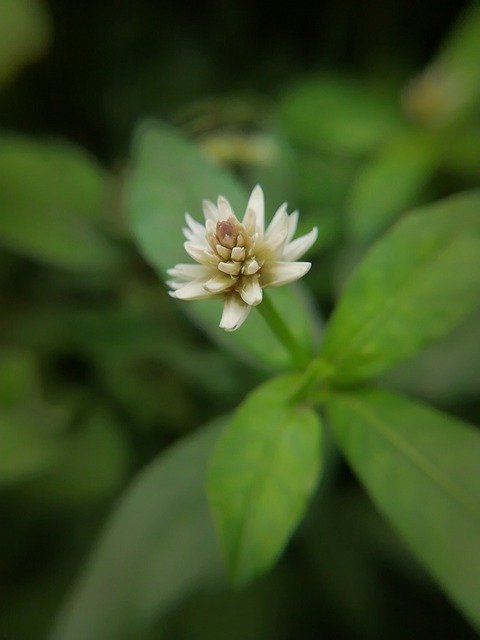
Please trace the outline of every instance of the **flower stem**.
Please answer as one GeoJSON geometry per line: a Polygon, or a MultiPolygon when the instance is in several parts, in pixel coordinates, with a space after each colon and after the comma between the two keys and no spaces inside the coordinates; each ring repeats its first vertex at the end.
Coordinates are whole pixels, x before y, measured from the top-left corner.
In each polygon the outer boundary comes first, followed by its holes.
{"type": "MultiPolygon", "coordinates": [[[[296,389],[294,389],[290,399],[293,404],[308,399],[312,392],[315,392],[315,398],[313,399],[318,401],[319,397],[318,385],[327,383],[330,376],[333,370],[331,365],[321,358],[316,358],[310,362],[299,382],[299,384],[296,389]]],[[[328,391],[327,387],[323,387],[323,392],[328,391]]]]}
{"type": "Polygon", "coordinates": [[[307,366],[311,359],[311,355],[305,346],[301,344],[293,334],[271,301],[268,295],[267,296],[264,290],[262,303],[257,307],[262,316],[267,323],[269,327],[279,340],[289,352],[291,356],[293,364],[298,368],[303,369],[307,366]]]}

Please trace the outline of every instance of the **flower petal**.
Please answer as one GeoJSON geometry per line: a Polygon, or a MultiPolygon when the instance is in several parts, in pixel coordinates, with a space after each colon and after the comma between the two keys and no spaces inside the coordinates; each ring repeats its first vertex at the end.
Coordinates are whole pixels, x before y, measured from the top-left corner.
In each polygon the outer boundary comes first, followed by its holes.
{"type": "Polygon", "coordinates": [[[255,233],[257,223],[257,219],[255,211],[251,208],[247,208],[242,223],[246,231],[249,236],[253,236],[255,233]]]}
{"type": "Polygon", "coordinates": [[[285,201],[278,209],[272,219],[265,233],[265,238],[268,242],[268,237],[275,235],[277,231],[285,226],[286,226],[288,230],[288,224],[289,218],[287,214],[287,204],[285,201]]]}
{"type": "Polygon", "coordinates": [[[168,292],[172,297],[183,300],[195,300],[207,298],[211,298],[213,294],[205,289],[204,286],[205,282],[202,280],[198,281],[194,281],[186,284],[182,287],[173,291],[168,292]]]}
{"type": "Polygon", "coordinates": [[[246,211],[244,219],[244,223],[246,227],[245,218],[250,208],[255,213],[256,221],[256,230],[262,238],[264,231],[264,213],[265,209],[264,200],[264,194],[262,188],[257,184],[252,191],[249,200],[247,204],[246,211]]]}
{"type": "Polygon", "coordinates": [[[191,241],[184,242],[184,247],[187,253],[195,260],[201,264],[206,266],[210,265],[215,266],[219,263],[219,259],[203,247],[191,241]]]}
{"type": "Polygon", "coordinates": [[[233,331],[239,328],[243,323],[247,317],[251,309],[251,306],[245,303],[237,293],[233,293],[226,296],[225,299],[223,311],[219,326],[226,331],[233,331]]]}
{"type": "Polygon", "coordinates": [[[259,283],[259,276],[250,276],[242,279],[242,286],[239,291],[240,295],[244,302],[251,306],[255,306],[259,304],[262,300],[263,295],[262,293],[262,289],[259,283]]]}
{"type": "Polygon", "coordinates": [[[294,281],[300,278],[308,272],[311,266],[311,262],[287,262],[273,261],[268,264],[268,268],[262,272],[262,279],[261,283],[263,287],[277,287],[294,281]]]}
{"type": "Polygon", "coordinates": [[[218,211],[216,206],[210,201],[205,199],[202,203],[203,213],[204,213],[205,221],[209,219],[215,222],[218,220],[218,211]]]}
{"type": "Polygon", "coordinates": [[[226,262],[219,262],[218,267],[219,270],[226,274],[228,274],[231,276],[237,276],[240,272],[242,268],[242,263],[238,263],[231,261],[226,262]]]}
{"type": "Polygon", "coordinates": [[[219,293],[226,290],[232,286],[232,278],[226,274],[220,273],[209,279],[204,285],[204,288],[208,291],[212,293],[219,293]]]}
{"type": "Polygon", "coordinates": [[[182,230],[183,234],[187,240],[193,243],[206,249],[209,247],[205,232],[202,237],[196,234],[188,227],[184,227],[182,230]]]}
{"type": "Polygon", "coordinates": [[[196,279],[205,278],[211,273],[211,269],[202,265],[196,264],[176,264],[175,267],[168,269],[167,272],[168,275],[183,280],[188,281],[196,279]]]}
{"type": "Polygon", "coordinates": [[[186,212],[185,217],[188,226],[183,229],[183,233],[185,237],[189,240],[206,247],[208,246],[206,238],[206,231],[204,226],[196,221],[186,212]]]}
{"type": "Polygon", "coordinates": [[[287,235],[288,231],[288,226],[286,223],[285,226],[278,228],[275,233],[270,235],[268,239],[269,240],[265,239],[265,245],[268,250],[271,254],[278,253],[277,257],[283,257],[283,247],[286,240],[287,235]]]}
{"type": "Polygon", "coordinates": [[[166,285],[172,290],[176,290],[184,286],[185,286],[186,282],[184,281],[180,281],[168,280],[167,282],[166,280],[166,285]]]}
{"type": "Polygon", "coordinates": [[[286,240],[287,243],[291,241],[297,229],[299,213],[298,210],[296,210],[289,215],[288,232],[286,240]]]}
{"type": "Polygon", "coordinates": [[[315,242],[318,236],[318,230],[316,226],[307,234],[300,237],[286,245],[283,251],[282,259],[286,261],[294,261],[305,253],[315,242]]]}
{"type": "Polygon", "coordinates": [[[228,200],[222,196],[218,197],[217,205],[219,216],[219,220],[225,220],[231,217],[236,218],[235,214],[228,200]]]}

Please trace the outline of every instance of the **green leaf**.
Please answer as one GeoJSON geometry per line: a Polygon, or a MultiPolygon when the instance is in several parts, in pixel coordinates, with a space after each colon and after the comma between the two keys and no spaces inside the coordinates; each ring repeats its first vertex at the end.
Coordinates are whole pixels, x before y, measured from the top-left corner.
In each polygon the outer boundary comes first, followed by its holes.
{"type": "Polygon", "coordinates": [[[52,406],[41,399],[38,364],[33,356],[27,351],[8,349],[1,349],[0,355],[0,486],[10,486],[34,478],[36,482],[41,477],[59,461],[62,453],[57,434],[70,417],[70,412],[64,407],[52,406]]]}
{"type": "Polygon", "coordinates": [[[470,620],[480,628],[480,432],[473,426],[423,405],[379,390],[371,390],[349,394],[335,394],[329,400],[327,406],[329,419],[341,448],[378,508],[382,511],[405,539],[413,551],[451,598],[470,620]]]}
{"type": "Polygon", "coordinates": [[[39,396],[39,386],[40,386],[37,362],[31,353],[18,349],[8,349],[2,348],[0,351],[0,407],[12,407],[32,398],[39,396]]]}
{"type": "MultiPolygon", "coordinates": [[[[237,212],[243,212],[249,195],[226,171],[210,163],[194,145],[185,140],[172,129],[157,123],[145,122],[138,128],[134,143],[133,173],[130,186],[129,206],[132,228],[143,256],[158,270],[161,279],[166,279],[166,270],[180,262],[191,262],[183,247],[184,240],[181,233],[185,211],[198,218],[203,198],[214,200],[221,194],[228,198],[237,212]]],[[[215,340],[237,352],[243,357],[270,368],[281,368],[288,365],[289,357],[283,346],[279,344],[258,313],[252,313],[245,324],[240,330],[228,335],[218,328],[221,315],[222,300],[205,300],[180,303],[185,312],[215,340]]],[[[303,288],[298,286],[272,290],[272,299],[279,311],[288,321],[292,331],[301,342],[310,348],[318,329],[310,302],[303,288]]]]}
{"type": "Polygon", "coordinates": [[[480,57],[480,7],[478,2],[468,3],[440,48],[439,52],[419,77],[415,78],[405,93],[403,101],[406,111],[424,124],[432,126],[444,125],[460,121],[467,113],[475,115],[480,101],[480,65],[473,63],[480,57]]]}
{"type": "Polygon", "coordinates": [[[394,99],[386,99],[384,88],[377,88],[368,87],[352,79],[332,76],[321,76],[303,81],[286,92],[280,105],[280,116],[287,132],[297,144],[314,149],[355,156],[368,151],[401,127],[399,116],[394,99]]]}
{"type": "Polygon", "coordinates": [[[126,477],[129,465],[129,453],[127,443],[116,421],[106,412],[97,410],[55,441],[58,455],[53,463],[31,485],[25,485],[24,500],[33,503],[34,508],[49,510],[53,509],[68,510],[75,508],[81,508],[102,502],[112,497],[126,477]]]}
{"type": "Polygon", "coordinates": [[[426,348],[413,359],[403,363],[383,375],[381,379],[382,385],[403,393],[415,395],[442,405],[451,405],[459,400],[474,399],[480,397],[480,310],[461,324],[446,338],[426,348]]]}
{"type": "Polygon", "coordinates": [[[472,191],[449,198],[419,209],[404,218],[370,250],[349,281],[328,328],[322,354],[334,367],[333,377],[339,383],[349,383],[368,378],[415,354],[421,347],[445,335],[480,305],[480,192],[472,191]]]}
{"type": "MultiPolygon", "coordinates": [[[[42,474],[58,462],[60,451],[57,441],[44,431],[46,424],[32,424],[32,418],[26,412],[15,409],[1,408],[0,413],[0,485],[11,485],[42,474]]],[[[47,418],[44,414],[41,418],[47,418]]]]}
{"type": "Polygon", "coordinates": [[[126,640],[143,637],[158,617],[165,613],[193,588],[221,579],[220,559],[204,493],[204,476],[206,463],[221,426],[216,424],[185,439],[159,455],[137,478],[122,498],[109,520],[85,571],[59,616],[51,635],[52,640],[126,640]]]}
{"type": "Polygon", "coordinates": [[[414,135],[402,136],[389,142],[367,163],[363,165],[354,183],[347,207],[349,215],[350,236],[353,240],[365,243],[375,238],[388,227],[391,221],[416,201],[435,171],[439,157],[438,145],[433,137],[415,133],[414,135]]]}
{"type": "Polygon", "coordinates": [[[271,567],[280,554],[300,520],[316,485],[321,467],[322,443],[319,417],[306,406],[297,406],[289,399],[299,377],[289,376],[275,379],[259,387],[242,403],[220,438],[213,456],[208,478],[208,494],[231,576],[235,584],[244,584],[271,567]]]}
{"type": "Polygon", "coordinates": [[[51,29],[50,19],[43,1],[37,0],[1,0],[0,5],[0,85],[12,79],[20,71],[23,66],[36,59],[44,53],[50,41],[51,29]]]}
{"type": "Polygon", "coordinates": [[[13,251],[55,266],[78,270],[110,269],[117,263],[118,257],[112,246],[99,231],[107,196],[107,180],[103,170],[82,150],[64,142],[42,142],[15,135],[5,135],[0,138],[0,243],[13,251]]]}

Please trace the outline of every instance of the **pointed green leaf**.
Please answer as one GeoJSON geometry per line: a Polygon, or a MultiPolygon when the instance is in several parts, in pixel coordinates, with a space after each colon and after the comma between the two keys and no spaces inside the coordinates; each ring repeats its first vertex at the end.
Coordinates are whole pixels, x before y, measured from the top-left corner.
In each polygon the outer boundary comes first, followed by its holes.
{"type": "Polygon", "coordinates": [[[392,133],[399,130],[402,126],[395,100],[392,95],[385,97],[385,87],[368,87],[352,78],[330,75],[310,78],[302,81],[285,93],[280,104],[280,115],[282,123],[290,136],[298,144],[308,148],[354,156],[365,153],[380,143],[392,133]]]}
{"type": "Polygon", "coordinates": [[[52,640],[126,640],[144,637],[153,623],[193,587],[221,579],[220,560],[204,493],[204,472],[206,463],[218,434],[219,425],[213,425],[180,442],[158,456],[138,477],[120,500],[106,527],[85,571],[59,616],[51,636],[52,640]]]}
{"type": "Polygon", "coordinates": [[[480,98],[480,66],[474,62],[480,57],[480,5],[475,1],[467,4],[445,40],[441,45],[438,53],[423,72],[408,86],[403,98],[404,107],[409,114],[425,124],[435,126],[456,123],[470,113],[476,114],[480,98]]]}
{"type": "Polygon", "coordinates": [[[13,79],[18,72],[27,64],[35,60],[43,54],[47,48],[50,41],[51,30],[51,23],[46,4],[43,0],[1,0],[0,5],[0,85],[13,79]]]}
{"type": "MultiPolygon", "coordinates": [[[[192,262],[183,247],[184,213],[188,212],[199,221],[203,220],[202,199],[216,200],[219,194],[227,197],[238,214],[242,216],[248,199],[248,192],[226,171],[208,161],[196,146],[186,140],[169,127],[151,122],[146,122],[138,127],[134,142],[133,172],[129,188],[129,209],[132,228],[143,256],[157,269],[162,280],[167,279],[166,270],[177,263],[192,262]]],[[[182,309],[214,339],[244,357],[269,368],[281,368],[288,365],[289,357],[284,348],[272,334],[259,313],[254,311],[239,331],[229,334],[218,328],[221,315],[222,301],[211,300],[180,302],[182,309]]],[[[309,347],[318,331],[317,320],[305,290],[300,285],[271,290],[272,300],[287,321],[297,338],[309,347]]],[[[274,205],[269,204],[267,195],[267,208],[274,205]]]]}
{"type": "Polygon", "coordinates": [[[419,196],[434,173],[438,163],[439,153],[438,143],[432,135],[407,135],[391,140],[368,162],[363,165],[354,183],[347,205],[349,216],[349,227],[350,235],[354,241],[364,243],[376,238],[403,211],[417,202],[419,196]]]}
{"type": "Polygon", "coordinates": [[[237,584],[243,584],[270,568],[278,557],[301,518],[317,482],[321,465],[322,443],[319,418],[310,408],[289,402],[289,398],[298,378],[290,376],[269,381],[252,392],[242,404],[221,436],[215,449],[208,477],[208,494],[227,563],[233,580],[237,584]]]}
{"type": "Polygon", "coordinates": [[[425,345],[445,335],[480,305],[480,192],[474,191],[452,197],[419,209],[404,218],[370,250],[349,281],[327,331],[322,355],[335,367],[334,378],[339,383],[358,381],[380,373],[395,364],[412,356],[425,345]]]}
{"type": "Polygon", "coordinates": [[[432,575],[469,619],[480,628],[480,432],[470,425],[419,403],[378,390],[346,394],[336,394],[328,400],[328,416],[342,450],[379,509],[388,517],[432,575]]]}
{"type": "Polygon", "coordinates": [[[13,251],[43,262],[68,269],[83,270],[111,269],[119,262],[117,253],[100,231],[101,224],[107,197],[107,180],[103,170],[84,151],[66,143],[35,141],[22,136],[9,135],[0,137],[0,243],[13,251]]]}

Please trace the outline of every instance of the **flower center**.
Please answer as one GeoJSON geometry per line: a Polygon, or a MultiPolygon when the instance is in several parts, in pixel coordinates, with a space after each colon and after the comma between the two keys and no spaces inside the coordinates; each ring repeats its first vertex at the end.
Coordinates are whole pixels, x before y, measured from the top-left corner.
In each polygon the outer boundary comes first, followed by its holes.
{"type": "Polygon", "coordinates": [[[237,232],[237,226],[233,220],[225,220],[217,223],[216,230],[216,234],[217,238],[222,246],[226,247],[231,249],[236,246],[237,232]]]}
{"type": "Polygon", "coordinates": [[[231,217],[225,220],[218,221],[215,230],[215,234],[212,233],[209,238],[210,244],[217,255],[221,260],[218,265],[218,269],[224,273],[229,275],[235,280],[241,276],[250,276],[256,274],[260,269],[263,262],[259,264],[255,258],[255,254],[256,236],[250,236],[244,226],[238,222],[235,218],[231,217]]]}

